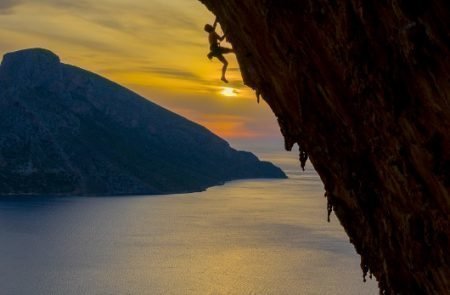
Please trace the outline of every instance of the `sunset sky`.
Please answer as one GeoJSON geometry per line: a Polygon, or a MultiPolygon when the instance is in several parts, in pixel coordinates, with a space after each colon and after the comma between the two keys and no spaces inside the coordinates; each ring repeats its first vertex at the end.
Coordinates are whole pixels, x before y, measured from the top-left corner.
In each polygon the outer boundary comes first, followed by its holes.
{"type": "Polygon", "coordinates": [[[281,147],[281,137],[272,112],[264,102],[258,105],[254,93],[243,85],[235,57],[229,54],[230,67],[227,76],[230,82],[227,86],[219,80],[221,65],[215,58],[212,63],[206,58],[209,48],[206,34],[203,30],[204,23],[214,21],[214,17],[198,0],[0,0],[0,53],[35,47],[47,48],[59,55],[64,63],[72,64],[100,74],[133,90],[147,98],[184,116],[205,126],[217,134],[231,141],[245,139],[280,141],[281,147]]]}

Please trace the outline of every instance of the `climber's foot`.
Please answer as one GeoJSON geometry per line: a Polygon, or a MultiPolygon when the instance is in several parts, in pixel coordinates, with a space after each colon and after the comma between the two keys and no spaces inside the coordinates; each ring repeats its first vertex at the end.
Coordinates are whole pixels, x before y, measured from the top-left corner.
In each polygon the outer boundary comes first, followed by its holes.
{"type": "Polygon", "coordinates": [[[228,83],[228,80],[224,77],[222,77],[221,80],[226,83],[228,83]]]}

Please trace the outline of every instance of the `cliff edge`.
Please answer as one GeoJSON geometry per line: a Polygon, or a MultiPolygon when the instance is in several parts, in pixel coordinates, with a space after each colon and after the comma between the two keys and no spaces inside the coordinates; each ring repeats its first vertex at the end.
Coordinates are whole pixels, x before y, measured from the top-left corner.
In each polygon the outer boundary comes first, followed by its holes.
{"type": "Polygon", "coordinates": [[[450,212],[450,49],[450,2],[445,0],[427,1],[394,0],[390,1],[332,0],[311,1],[301,0],[269,1],[265,0],[200,0],[217,16],[236,52],[244,82],[269,104],[278,120],[288,150],[298,143],[302,161],[309,157],[324,183],[329,210],[335,212],[361,257],[361,264],[364,274],[373,274],[379,282],[380,292],[388,294],[448,294],[450,290],[449,220],[450,212]]]}

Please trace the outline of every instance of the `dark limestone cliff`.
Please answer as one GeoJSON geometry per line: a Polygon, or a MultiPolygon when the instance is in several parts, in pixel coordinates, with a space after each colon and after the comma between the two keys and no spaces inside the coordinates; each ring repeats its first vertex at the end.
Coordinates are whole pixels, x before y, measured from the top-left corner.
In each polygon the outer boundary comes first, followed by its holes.
{"type": "Polygon", "coordinates": [[[391,294],[450,294],[449,220],[450,208],[450,60],[450,0],[427,1],[423,0],[345,0],[341,1],[329,0],[200,0],[217,16],[236,52],[245,84],[252,88],[269,104],[278,120],[289,151],[296,142],[300,147],[302,162],[308,156],[324,182],[329,211],[333,209],[361,257],[362,272],[373,274],[379,282],[380,292],[391,294]]]}
{"type": "Polygon", "coordinates": [[[228,143],[201,126],[165,109],[122,87],[97,75],[69,65],[62,64],[57,56],[48,50],[32,49],[6,54],[0,67],[0,195],[43,194],[92,195],[159,194],[199,191],[231,180],[249,178],[285,178],[285,174],[271,163],[259,161],[257,157],[249,152],[237,151],[230,147],[228,143]]]}

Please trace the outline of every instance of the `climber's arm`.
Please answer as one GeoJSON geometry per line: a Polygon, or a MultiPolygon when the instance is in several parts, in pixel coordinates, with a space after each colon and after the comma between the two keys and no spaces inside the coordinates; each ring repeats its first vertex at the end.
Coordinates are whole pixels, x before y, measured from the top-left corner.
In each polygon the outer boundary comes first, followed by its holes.
{"type": "MultiPolygon", "coordinates": [[[[219,36],[216,32],[217,39],[220,41],[222,41],[226,38],[225,33],[223,36],[219,36]]],[[[217,25],[218,23],[218,19],[216,18],[213,25],[214,30],[216,30],[217,25]]]]}

